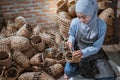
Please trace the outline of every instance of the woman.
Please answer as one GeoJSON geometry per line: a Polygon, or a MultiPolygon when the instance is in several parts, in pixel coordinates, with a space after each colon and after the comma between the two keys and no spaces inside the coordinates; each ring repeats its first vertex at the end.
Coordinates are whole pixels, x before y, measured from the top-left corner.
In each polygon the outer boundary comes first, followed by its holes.
{"type": "Polygon", "coordinates": [[[69,35],[68,41],[66,43],[73,52],[73,56],[81,58],[81,59],[80,63],[66,63],[64,73],[65,71],[64,78],[69,78],[74,77],[78,75],[81,75],[87,78],[94,78],[96,80],[115,80],[116,76],[113,71],[111,67],[108,62],[107,57],[104,52],[102,48],[101,48],[103,43],[106,31],[106,23],[100,19],[99,19],[97,15],[98,9],[97,1],[95,0],[78,0],[76,4],[76,9],[75,9],[77,16],[77,18],[73,19],[70,26],[69,35]]]}

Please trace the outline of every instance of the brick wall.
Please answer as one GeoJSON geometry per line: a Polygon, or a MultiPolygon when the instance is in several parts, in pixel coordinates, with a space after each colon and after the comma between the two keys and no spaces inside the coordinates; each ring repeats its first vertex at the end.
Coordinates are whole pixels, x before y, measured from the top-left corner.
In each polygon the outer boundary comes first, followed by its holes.
{"type": "Polygon", "coordinates": [[[43,27],[55,27],[56,25],[56,8],[57,10],[56,6],[57,0],[0,0],[0,9],[2,10],[0,10],[2,13],[3,18],[6,20],[17,17],[18,16],[22,16],[26,18],[24,19],[26,19],[28,23],[33,24],[41,24],[45,26],[43,27]]]}
{"type": "Polygon", "coordinates": [[[119,42],[120,44],[120,0],[118,0],[117,9],[117,14],[118,22],[117,20],[118,26],[117,25],[118,32],[119,42]]]}

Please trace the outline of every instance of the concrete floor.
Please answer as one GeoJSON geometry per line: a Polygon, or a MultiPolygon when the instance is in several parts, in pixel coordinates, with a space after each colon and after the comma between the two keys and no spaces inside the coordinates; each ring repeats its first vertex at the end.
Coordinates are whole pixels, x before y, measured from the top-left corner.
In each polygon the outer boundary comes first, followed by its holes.
{"type": "MultiPolygon", "coordinates": [[[[103,45],[102,47],[106,53],[110,60],[117,64],[117,66],[120,66],[120,45],[103,45]]],[[[58,79],[56,80],[64,80],[63,76],[62,76],[58,79]]],[[[92,80],[90,79],[86,79],[80,78],[82,79],[77,79],[78,80],[92,80]]],[[[115,66],[116,68],[116,65],[115,66]]],[[[120,72],[119,73],[120,75],[120,72]]],[[[75,79],[75,80],[76,80],[76,79],[75,79]]]]}

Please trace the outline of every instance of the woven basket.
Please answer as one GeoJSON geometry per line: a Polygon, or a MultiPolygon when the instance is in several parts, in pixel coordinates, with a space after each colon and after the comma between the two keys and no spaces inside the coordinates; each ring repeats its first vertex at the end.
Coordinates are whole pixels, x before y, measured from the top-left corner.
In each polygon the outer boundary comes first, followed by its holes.
{"type": "Polygon", "coordinates": [[[54,58],[56,54],[56,49],[54,48],[49,48],[45,49],[45,54],[47,58],[54,58]]]}
{"type": "Polygon", "coordinates": [[[41,25],[37,25],[33,30],[33,35],[39,35],[39,34],[43,29],[41,25]]]}
{"type": "Polygon", "coordinates": [[[68,11],[68,0],[58,0],[57,3],[57,12],[66,11],[68,11]]]}
{"type": "Polygon", "coordinates": [[[30,42],[26,37],[18,36],[14,36],[11,41],[11,49],[21,51],[27,50],[31,45],[30,46],[30,42]]]}
{"type": "Polygon", "coordinates": [[[27,56],[25,56],[22,52],[18,51],[15,51],[13,55],[13,60],[20,65],[25,68],[29,67],[30,66],[30,62],[27,56]]]}
{"type": "Polygon", "coordinates": [[[11,66],[11,53],[9,47],[6,45],[0,45],[0,66],[3,66],[1,67],[5,66],[5,68],[7,68],[11,66]]]}
{"type": "Polygon", "coordinates": [[[43,54],[44,53],[39,53],[35,55],[30,59],[30,63],[35,66],[36,65],[40,66],[45,64],[45,58],[43,54]]]}
{"type": "Polygon", "coordinates": [[[64,69],[64,67],[60,64],[55,64],[49,67],[47,72],[49,72],[47,73],[54,77],[62,73],[64,69]]]}
{"type": "Polygon", "coordinates": [[[18,30],[20,28],[25,24],[26,24],[26,21],[24,17],[20,16],[19,16],[15,18],[15,24],[18,30]]]}
{"type": "Polygon", "coordinates": [[[16,36],[19,36],[28,37],[28,39],[31,35],[30,31],[27,29],[27,26],[29,25],[25,24],[16,32],[16,36]]]}
{"type": "Polygon", "coordinates": [[[59,27],[60,32],[62,36],[64,39],[68,38],[68,34],[69,28],[71,21],[71,19],[68,13],[64,12],[60,12],[62,13],[57,13],[57,20],[59,27]]]}
{"type": "Polygon", "coordinates": [[[19,70],[15,67],[12,67],[8,68],[7,71],[6,69],[4,74],[7,79],[8,80],[16,80],[19,75],[19,70]]]}
{"type": "Polygon", "coordinates": [[[45,48],[45,42],[43,42],[41,36],[37,35],[32,35],[31,38],[31,42],[34,47],[40,51],[43,51],[45,48]]]}
{"type": "Polygon", "coordinates": [[[26,55],[29,59],[34,55],[36,54],[36,50],[35,47],[32,46],[26,50],[22,51],[24,55],[26,55]]]}
{"type": "Polygon", "coordinates": [[[45,58],[46,64],[46,66],[51,66],[55,64],[56,64],[56,63],[55,59],[51,58],[45,58]]]}
{"type": "Polygon", "coordinates": [[[66,55],[65,53],[65,60],[68,62],[72,63],[76,63],[80,62],[81,59],[79,58],[73,57],[71,52],[70,51],[67,51],[66,55]]]}
{"type": "Polygon", "coordinates": [[[46,73],[42,71],[43,72],[28,72],[24,73],[19,76],[18,80],[56,80],[50,76],[46,73]]]}
{"type": "Polygon", "coordinates": [[[100,19],[104,20],[107,24],[111,24],[113,22],[108,21],[112,18],[113,20],[114,16],[114,10],[112,8],[108,8],[106,9],[102,12],[101,12],[100,16],[99,14],[100,19]]]}

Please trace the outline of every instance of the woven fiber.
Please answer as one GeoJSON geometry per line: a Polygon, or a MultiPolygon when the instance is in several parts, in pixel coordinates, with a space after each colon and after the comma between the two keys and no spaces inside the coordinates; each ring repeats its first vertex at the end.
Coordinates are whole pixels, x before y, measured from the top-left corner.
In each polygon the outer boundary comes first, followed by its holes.
{"type": "Polygon", "coordinates": [[[25,68],[29,67],[30,66],[30,62],[27,56],[25,56],[22,52],[18,51],[15,51],[13,55],[13,60],[20,65],[25,68]]]}
{"type": "Polygon", "coordinates": [[[5,66],[5,68],[7,68],[11,66],[11,53],[9,47],[6,45],[0,45],[0,66],[5,66]]]}
{"type": "Polygon", "coordinates": [[[11,41],[11,49],[21,51],[27,50],[31,45],[30,44],[29,38],[28,40],[26,37],[18,36],[14,36],[11,41]]]}
{"type": "Polygon", "coordinates": [[[106,9],[102,12],[101,13],[101,14],[99,15],[100,19],[104,20],[107,24],[113,23],[108,20],[111,18],[113,19],[114,17],[114,10],[112,8],[108,8],[106,9]],[[108,21],[109,21],[109,22],[108,23],[108,21]]]}

